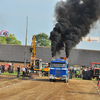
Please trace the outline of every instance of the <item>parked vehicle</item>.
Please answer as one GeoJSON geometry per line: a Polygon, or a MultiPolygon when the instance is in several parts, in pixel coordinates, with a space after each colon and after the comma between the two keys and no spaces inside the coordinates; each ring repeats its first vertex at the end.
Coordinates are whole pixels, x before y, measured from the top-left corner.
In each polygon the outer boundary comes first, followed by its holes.
{"type": "Polygon", "coordinates": [[[33,35],[32,40],[31,49],[30,47],[31,59],[30,64],[28,66],[30,70],[30,72],[31,74],[35,72],[39,74],[41,77],[42,64],[42,59],[41,58],[39,59],[36,58],[35,43],[35,35],[33,35]]]}
{"type": "Polygon", "coordinates": [[[2,64],[2,66],[1,64],[2,68],[1,72],[4,73],[6,71],[8,71],[10,73],[14,73],[14,66],[11,64],[2,64]]]}
{"type": "Polygon", "coordinates": [[[74,68],[75,77],[81,78],[82,76],[82,66],[78,65],[74,65],[73,69],[74,68]]]}
{"type": "Polygon", "coordinates": [[[49,64],[47,63],[42,63],[42,68],[41,73],[42,71],[42,76],[48,76],[49,75],[50,67],[49,69],[49,64]]]}
{"type": "Polygon", "coordinates": [[[96,62],[92,62],[91,65],[92,66],[88,69],[83,70],[82,75],[83,80],[84,79],[88,79],[91,80],[91,79],[96,77],[97,79],[99,75],[100,63],[96,62]]]}

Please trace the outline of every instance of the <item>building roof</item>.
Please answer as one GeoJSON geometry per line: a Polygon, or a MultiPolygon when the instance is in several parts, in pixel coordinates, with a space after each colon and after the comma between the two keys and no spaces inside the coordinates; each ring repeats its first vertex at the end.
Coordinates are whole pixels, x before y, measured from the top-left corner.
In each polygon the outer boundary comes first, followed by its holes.
{"type": "MultiPolygon", "coordinates": [[[[20,62],[18,63],[23,62],[24,62],[25,54],[25,45],[19,45],[5,44],[0,44],[0,61],[15,62],[20,62]]],[[[37,47],[36,48],[36,58],[40,59],[41,57],[44,62],[44,59],[46,63],[47,62],[51,60],[51,55],[50,51],[51,53],[50,47],[46,47],[40,46],[42,47],[39,46],[37,47]]],[[[31,46],[28,45],[27,47],[26,60],[28,62],[30,62],[30,55],[31,57],[30,48],[31,46]]]]}
{"type": "Polygon", "coordinates": [[[100,62],[100,50],[86,50],[82,49],[84,50],[78,49],[75,49],[71,50],[69,58],[69,64],[72,65],[77,65],[86,66],[90,66],[90,63],[93,62],[100,62]]]}
{"type": "MultiPolygon", "coordinates": [[[[68,61],[69,65],[77,65],[86,66],[90,66],[90,63],[93,62],[100,62],[100,50],[92,50],[76,49],[72,49],[69,56],[68,61]]],[[[25,45],[18,45],[4,44],[0,44],[0,61],[14,62],[23,63],[24,63],[25,53],[25,45]]],[[[36,46],[36,58],[40,59],[41,57],[44,63],[45,62],[50,63],[50,62],[52,58],[51,53],[51,49],[50,47],[36,46]]],[[[31,57],[30,48],[31,46],[28,45],[27,48],[27,52],[26,59],[29,64],[30,61],[30,55],[31,57]]],[[[56,58],[63,57],[65,57],[65,51],[64,49],[62,50],[58,53],[57,52],[56,58]]]]}

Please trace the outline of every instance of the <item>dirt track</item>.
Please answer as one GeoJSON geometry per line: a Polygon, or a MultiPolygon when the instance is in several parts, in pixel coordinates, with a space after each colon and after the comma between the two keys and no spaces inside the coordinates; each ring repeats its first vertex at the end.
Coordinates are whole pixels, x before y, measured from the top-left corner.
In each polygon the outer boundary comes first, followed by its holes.
{"type": "MultiPolygon", "coordinates": [[[[6,80],[9,77],[7,76],[3,76],[5,80],[3,80],[1,80],[2,75],[1,77],[0,75],[0,100],[100,100],[100,93],[96,87],[95,84],[97,83],[95,82],[83,80],[70,80],[68,84],[61,81],[53,82],[49,82],[48,78],[40,78],[26,79],[12,79],[10,76],[9,80],[6,80]]],[[[15,78],[17,77],[12,77],[15,78]]]]}

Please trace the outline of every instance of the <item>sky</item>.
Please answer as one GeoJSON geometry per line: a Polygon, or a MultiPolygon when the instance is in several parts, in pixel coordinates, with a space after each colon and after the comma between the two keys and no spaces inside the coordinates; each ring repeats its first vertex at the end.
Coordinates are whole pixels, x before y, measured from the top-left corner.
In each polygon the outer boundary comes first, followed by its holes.
{"type": "MultiPolygon", "coordinates": [[[[26,19],[28,16],[28,26],[27,41],[27,45],[31,45],[32,40],[32,36],[43,32],[50,36],[50,32],[52,31],[55,24],[55,20],[54,13],[55,6],[57,2],[61,1],[61,0],[0,0],[0,30],[5,30],[9,31],[10,34],[14,34],[17,39],[17,40],[21,41],[21,44],[24,45],[25,45],[26,31],[26,19]]],[[[100,42],[80,42],[76,47],[76,48],[81,49],[85,49],[100,50],[100,42]]],[[[100,37],[100,22],[97,22],[94,26],[94,28],[90,30],[90,33],[86,36],[91,37],[100,37]]],[[[66,1],[67,0],[63,0],[62,1],[66,1]]]]}

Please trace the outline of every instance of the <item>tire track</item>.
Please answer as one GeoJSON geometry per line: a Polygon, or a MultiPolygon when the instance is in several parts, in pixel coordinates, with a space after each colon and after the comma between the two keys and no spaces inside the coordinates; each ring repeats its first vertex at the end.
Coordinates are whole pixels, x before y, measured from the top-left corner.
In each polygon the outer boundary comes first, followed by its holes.
{"type": "Polygon", "coordinates": [[[100,91],[97,85],[92,81],[91,81],[93,85],[94,83],[94,85],[97,90],[99,95],[100,95],[100,91]]]}

